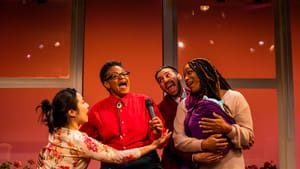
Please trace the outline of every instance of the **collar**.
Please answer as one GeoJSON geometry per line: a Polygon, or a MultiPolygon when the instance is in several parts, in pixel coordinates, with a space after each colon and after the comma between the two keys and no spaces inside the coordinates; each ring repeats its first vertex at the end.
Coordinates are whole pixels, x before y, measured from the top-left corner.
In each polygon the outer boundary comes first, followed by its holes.
{"type": "Polygon", "coordinates": [[[174,100],[178,103],[180,103],[183,99],[187,97],[187,93],[185,89],[183,87],[183,92],[181,96],[175,98],[173,97],[174,100]]]}
{"type": "Polygon", "coordinates": [[[122,106],[124,106],[128,105],[128,101],[129,99],[132,95],[133,94],[129,93],[128,94],[121,98],[116,98],[115,96],[111,95],[110,95],[108,99],[110,103],[112,103],[113,106],[116,106],[118,103],[119,102],[123,103],[122,104],[122,106]]]}

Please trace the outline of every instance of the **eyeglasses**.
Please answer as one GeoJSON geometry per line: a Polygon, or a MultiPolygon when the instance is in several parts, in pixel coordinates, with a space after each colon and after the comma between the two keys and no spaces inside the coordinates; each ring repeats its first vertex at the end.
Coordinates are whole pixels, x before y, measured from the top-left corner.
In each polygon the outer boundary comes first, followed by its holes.
{"type": "Polygon", "coordinates": [[[105,81],[106,81],[113,79],[111,80],[120,79],[123,77],[125,77],[125,78],[129,76],[130,74],[130,72],[126,71],[125,72],[117,73],[112,73],[112,74],[107,76],[105,79],[105,81]]]}

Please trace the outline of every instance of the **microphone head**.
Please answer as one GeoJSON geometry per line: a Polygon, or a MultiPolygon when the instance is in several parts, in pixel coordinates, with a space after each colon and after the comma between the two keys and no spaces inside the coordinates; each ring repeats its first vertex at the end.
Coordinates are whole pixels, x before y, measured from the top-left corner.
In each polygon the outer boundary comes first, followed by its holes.
{"type": "MultiPolygon", "coordinates": [[[[146,99],[145,102],[145,104],[148,110],[149,114],[151,118],[151,119],[155,117],[156,115],[154,111],[153,104],[151,99],[146,99]]],[[[159,133],[160,133],[160,129],[159,131],[155,126],[155,130],[159,133]]]]}
{"type": "Polygon", "coordinates": [[[154,105],[152,105],[152,100],[150,99],[146,99],[145,102],[146,107],[150,107],[154,105]]]}

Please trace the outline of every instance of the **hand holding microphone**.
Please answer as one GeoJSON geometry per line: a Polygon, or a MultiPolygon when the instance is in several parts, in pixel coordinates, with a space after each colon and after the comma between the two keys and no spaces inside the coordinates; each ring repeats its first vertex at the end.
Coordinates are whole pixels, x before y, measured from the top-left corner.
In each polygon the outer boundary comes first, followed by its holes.
{"type": "Polygon", "coordinates": [[[149,122],[150,126],[152,126],[153,130],[154,128],[156,132],[159,133],[161,132],[163,128],[163,124],[160,118],[156,116],[155,112],[154,111],[153,104],[151,100],[152,99],[146,99],[145,102],[145,104],[148,110],[149,114],[151,118],[151,120],[149,122]]]}

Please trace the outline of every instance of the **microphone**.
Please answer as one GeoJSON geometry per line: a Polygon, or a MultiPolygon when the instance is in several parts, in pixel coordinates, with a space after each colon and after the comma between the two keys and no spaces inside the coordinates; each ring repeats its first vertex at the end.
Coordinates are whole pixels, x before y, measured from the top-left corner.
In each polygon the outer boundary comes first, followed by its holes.
{"type": "Polygon", "coordinates": [[[154,110],[153,105],[151,99],[146,99],[145,102],[145,104],[148,110],[149,114],[151,118],[151,119],[155,117],[156,116],[154,110]]]}
{"type": "MultiPolygon", "coordinates": [[[[151,99],[146,99],[145,102],[145,104],[148,110],[149,114],[151,118],[151,119],[155,117],[156,115],[154,111],[153,105],[151,99]]],[[[160,133],[160,129],[159,131],[156,127],[154,129],[158,132],[156,133],[160,133]]]]}

